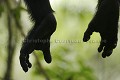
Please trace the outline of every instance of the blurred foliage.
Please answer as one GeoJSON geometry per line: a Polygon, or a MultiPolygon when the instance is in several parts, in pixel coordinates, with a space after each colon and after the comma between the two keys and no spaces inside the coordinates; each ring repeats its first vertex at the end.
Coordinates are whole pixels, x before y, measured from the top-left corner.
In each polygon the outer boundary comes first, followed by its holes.
{"type": "Polygon", "coordinates": [[[118,55],[119,51],[119,43],[118,41],[118,46],[115,50],[111,57],[110,57],[106,59],[102,59],[100,54],[97,53],[97,46],[98,48],[100,38],[98,33],[94,33],[90,41],[86,43],[83,43],[82,38],[85,30],[95,11],[96,1],[97,0],[74,0],[76,1],[70,0],[50,0],[52,6],[55,11],[55,15],[57,20],[57,28],[56,32],[52,35],[51,40],[51,51],[53,60],[51,64],[47,64],[43,59],[43,56],[41,51],[35,51],[33,55],[30,56],[30,59],[33,65],[29,72],[25,73],[23,72],[21,67],[19,63],[19,51],[21,47],[22,41],[27,33],[31,28],[32,26],[32,22],[31,22],[24,3],[22,0],[0,0],[0,46],[0,64],[0,79],[9,80],[62,80],[119,80],[120,68],[119,70],[120,65],[119,64],[120,56],[118,55]],[[8,79],[5,79],[7,73],[10,68],[8,79]],[[9,58],[10,58],[14,59],[10,62],[9,62],[9,58]],[[10,53],[8,52],[12,50],[14,52],[9,54],[10,53]],[[11,64],[11,69],[8,64],[9,63],[11,64]],[[16,49],[14,51],[13,48],[14,48],[16,49]],[[9,48],[7,47],[10,46],[9,48]]]}
{"type": "Polygon", "coordinates": [[[4,12],[4,9],[1,3],[0,5],[0,15],[1,17],[3,10],[4,12]]]}

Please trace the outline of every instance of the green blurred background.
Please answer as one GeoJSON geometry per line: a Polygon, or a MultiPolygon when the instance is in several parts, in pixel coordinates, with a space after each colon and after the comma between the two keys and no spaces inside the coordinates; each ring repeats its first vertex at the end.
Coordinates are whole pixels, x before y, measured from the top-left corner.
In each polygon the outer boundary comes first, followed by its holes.
{"type": "Polygon", "coordinates": [[[43,56],[41,51],[35,51],[31,54],[30,59],[30,60],[33,65],[32,67],[27,73],[23,72],[23,71],[20,65],[19,60],[20,50],[24,37],[32,27],[32,23],[26,10],[26,7],[23,1],[24,0],[0,0],[0,80],[120,80],[120,50],[120,41],[118,41],[118,45],[111,56],[105,59],[101,58],[101,53],[96,52],[99,45],[100,39],[99,33],[94,33],[91,37],[90,42],[89,40],[86,44],[82,41],[83,35],[86,29],[88,24],[94,15],[97,2],[97,0],[50,0],[52,7],[55,11],[55,15],[57,20],[57,28],[56,32],[52,35],[51,40],[51,49],[52,57],[53,59],[51,64],[48,64],[44,61],[43,56]]]}

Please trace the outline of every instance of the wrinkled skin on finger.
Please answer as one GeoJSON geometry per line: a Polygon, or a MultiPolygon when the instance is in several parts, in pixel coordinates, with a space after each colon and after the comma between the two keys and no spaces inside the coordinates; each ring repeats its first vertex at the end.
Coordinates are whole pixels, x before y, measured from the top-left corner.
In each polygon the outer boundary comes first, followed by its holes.
{"type": "Polygon", "coordinates": [[[99,52],[103,51],[102,56],[104,58],[111,55],[113,51],[113,50],[117,45],[118,37],[117,39],[118,33],[118,28],[119,12],[119,4],[118,0],[100,0],[97,2],[99,2],[97,7],[98,7],[95,15],[89,24],[87,29],[84,34],[83,41],[86,42],[90,39],[90,35],[91,36],[93,32],[99,32],[101,37],[100,47],[99,45],[98,49],[98,53],[99,52]]]}
{"type": "Polygon", "coordinates": [[[35,0],[37,1],[31,0],[24,0],[26,4],[31,17],[34,23],[34,26],[30,31],[26,37],[23,43],[20,51],[20,55],[19,60],[20,58],[20,64],[23,70],[26,72],[32,67],[32,65],[29,60],[29,55],[35,50],[40,50],[42,51],[44,56],[44,60],[48,63],[51,63],[52,60],[50,52],[50,41],[51,35],[55,32],[57,23],[55,18],[53,14],[54,11],[52,9],[50,5],[49,0],[35,0]]]}

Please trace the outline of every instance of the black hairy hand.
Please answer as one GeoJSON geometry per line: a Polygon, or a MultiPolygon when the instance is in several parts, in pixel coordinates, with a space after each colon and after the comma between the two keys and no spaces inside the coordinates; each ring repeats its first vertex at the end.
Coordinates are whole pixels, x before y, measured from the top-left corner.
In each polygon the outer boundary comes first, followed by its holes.
{"type": "Polygon", "coordinates": [[[100,47],[99,45],[98,49],[98,53],[99,52],[103,51],[102,56],[104,58],[111,55],[113,51],[113,50],[117,45],[118,37],[117,39],[118,32],[118,28],[119,12],[119,4],[118,0],[99,0],[98,3],[97,10],[95,15],[89,24],[87,29],[84,34],[83,41],[86,42],[90,39],[90,35],[91,36],[93,32],[99,32],[101,37],[100,47]]]}
{"type": "Polygon", "coordinates": [[[22,47],[20,51],[20,62],[21,66],[26,73],[29,70],[27,69],[32,67],[32,65],[29,61],[29,54],[30,54],[35,50],[41,50],[43,52],[44,58],[47,63],[51,63],[52,60],[50,52],[50,39],[51,35],[55,32],[57,23],[55,18],[53,14],[53,9],[52,11],[51,7],[49,3],[49,0],[25,0],[25,2],[28,8],[28,10],[33,21],[35,23],[34,26],[28,34],[23,43],[22,47]]]}

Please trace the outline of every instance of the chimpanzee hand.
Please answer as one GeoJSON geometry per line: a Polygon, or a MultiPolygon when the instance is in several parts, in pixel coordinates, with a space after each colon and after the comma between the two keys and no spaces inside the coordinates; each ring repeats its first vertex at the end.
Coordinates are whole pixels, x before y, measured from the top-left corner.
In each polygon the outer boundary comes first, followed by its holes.
{"type": "Polygon", "coordinates": [[[106,56],[110,56],[112,54],[113,50],[117,45],[117,39],[118,41],[117,37],[118,31],[118,27],[119,11],[119,5],[117,0],[101,0],[103,1],[99,4],[101,5],[98,5],[98,9],[94,17],[90,23],[89,22],[88,28],[84,34],[84,36],[83,41],[86,42],[90,39],[90,34],[91,36],[93,32],[99,32],[101,37],[101,40],[100,45],[98,49],[98,52],[101,52],[103,49],[102,57],[105,58],[106,56]]]}
{"type": "Polygon", "coordinates": [[[35,50],[42,50],[43,52],[44,58],[47,63],[50,63],[52,59],[51,60],[50,49],[50,38],[53,33],[56,29],[56,20],[53,14],[51,13],[50,12],[40,24],[36,24],[32,30],[30,32],[23,43],[20,53],[20,63],[24,71],[27,72],[29,67],[30,69],[32,65],[31,64],[29,61],[29,54],[30,54],[35,50]]]}

